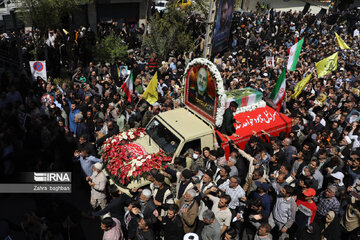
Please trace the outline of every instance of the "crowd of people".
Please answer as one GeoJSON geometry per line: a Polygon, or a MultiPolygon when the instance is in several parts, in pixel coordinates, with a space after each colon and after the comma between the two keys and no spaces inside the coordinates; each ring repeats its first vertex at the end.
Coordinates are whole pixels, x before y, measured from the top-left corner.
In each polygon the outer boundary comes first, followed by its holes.
{"type": "MultiPolygon", "coordinates": [[[[80,187],[91,189],[90,198],[91,212],[86,214],[69,206],[62,212],[65,203],[49,197],[39,203],[45,209],[28,215],[22,227],[31,239],[67,239],[85,239],[77,221],[84,215],[91,219],[100,217],[103,239],[147,239],[201,239],[206,240],[229,239],[294,239],[303,240],[360,239],[360,134],[359,115],[360,11],[355,9],[318,16],[306,14],[268,10],[263,14],[244,12],[233,18],[231,39],[229,43],[230,53],[218,54],[213,60],[217,63],[227,91],[250,86],[268,96],[274,87],[288,56],[288,49],[298,40],[305,38],[296,71],[287,73],[287,95],[281,111],[293,119],[290,135],[271,136],[264,131],[253,134],[244,150],[232,144],[230,157],[226,158],[224,151],[215,140],[214,146],[189,150],[186,155],[175,158],[173,166],[165,169],[151,171],[148,177],[151,184],[139,189],[131,189],[131,196],[121,192],[115,185],[110,185],[102,170],[103,166],[98,150],[107,138],[132,128],[145,127],[153,116],[172,109],[181,107],[182,83],[185,67],[197,54],[173,52],[169,59],[159,59],[155,53],[139,55],[137,50],[141,44],[135,35],[147,31],[144,27],[99,23],[97,31],[99,38],[111,32],[122,35],[134,52],[130,52],[126,59],[118,59],[114,64],[96,63],[88,50],[94,44],[95,36],[91,30],[82,27],[69,34],[59,30],[49,30],[44,55],[49,60],[50,76],[56,77],[64,67],[72,80],[57,86],[50,78],[32,80],[26,71],[6,71],[1,75],[0,118],[0,150],[1,154],[0,177],[6,179],[18,171],[71,171],[80,177],[80,187]],[[339,55],[337,70],[322,78],[316,78],[315,63],[337,51],[339,55]],[[134,88],[130,102],[121,90],[121,86],[127,76],[118,76],[118,68],[125,65],[134,73],[134,88]],[[158,71],[158,102],[151,105],[141,98],[154,73],[158,71]],[[297,98],[291,98],[296,83],[310,73],[314,76],[297,98]],[[335,33],[339,34],[352,49],[342,51],[336,43],[335,33]],[[275,56],[275,67],[266,67],[265,56],[275,56]],[[30,230],[39,225],[41,231],[30,230]]],[[[21,35],[23,52],[30,53],[39,37],[39,32],[26,32],[21,35]]],[[[16,45],[12,34],[3,33],[1,37],[0,49],[10,51],[16,45]]]]}

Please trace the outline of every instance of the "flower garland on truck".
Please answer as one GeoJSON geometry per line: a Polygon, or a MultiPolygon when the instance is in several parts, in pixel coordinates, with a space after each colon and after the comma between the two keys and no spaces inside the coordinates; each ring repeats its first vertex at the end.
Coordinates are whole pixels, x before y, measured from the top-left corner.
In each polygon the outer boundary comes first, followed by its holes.
{"type": "Polygon", "coordinates": [[[132,181],[138,181],[142,178],[146,178],[151,169],[160,169],[162,166],[167,167],[166,163],[171,161],[171,157],[161,150],[157,153],[151,154],[145,154],[138,156],[126,146],[136,140],[145,136],[146,133],[144,128],[139,128],[137,129],[131,129],[128,131],[122,132],[107,139],[102,146],[102,158],[107,172],[117,184],[125,186],[132,181]]]}

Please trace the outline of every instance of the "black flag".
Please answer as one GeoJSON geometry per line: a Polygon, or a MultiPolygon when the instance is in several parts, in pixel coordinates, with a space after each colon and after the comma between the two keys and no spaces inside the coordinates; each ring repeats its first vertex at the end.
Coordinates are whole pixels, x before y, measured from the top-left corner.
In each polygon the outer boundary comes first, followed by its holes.
{"type": "Polygon", "coordinates": [[[323,8],[322,7],[320,11],[316,16],[316,18],[320,19],[325,15],[326,11],[327,10],[323,8]]]}
{"type": "Polygon", "coordinates": [[[303,9],[302,14],[303,15],[305,15],[308,11],[310,7],[310,3],[306,3],[303,9]]]}

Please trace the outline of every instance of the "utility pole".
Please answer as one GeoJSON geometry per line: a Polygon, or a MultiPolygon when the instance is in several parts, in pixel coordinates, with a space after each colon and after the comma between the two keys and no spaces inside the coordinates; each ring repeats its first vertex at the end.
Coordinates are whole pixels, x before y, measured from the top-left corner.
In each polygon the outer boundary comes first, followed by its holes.
{"type": "Polygon", "coordinates": [[[212,46],[212,42],[214,31],[215,22],[217,5],[218,0],[210,0],[209,9],[209,13],[207,21],[205,40],[204,48],[203,53],[203,57],[209,59],[210,59],[211,55],[212,46]]]}

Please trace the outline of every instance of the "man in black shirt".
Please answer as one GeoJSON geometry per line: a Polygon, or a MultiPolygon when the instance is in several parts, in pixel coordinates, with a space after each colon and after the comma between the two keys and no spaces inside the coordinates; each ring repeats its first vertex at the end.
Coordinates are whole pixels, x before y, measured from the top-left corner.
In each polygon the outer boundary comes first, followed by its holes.
{"type": "Polygon", "coordinates": [[[127,195],[123,193],[119,194],[118,189],[115,185],[110,185],[109,188],[109,192],[112,199],[105,208],[99,211],[95,212],[92,213],[93,216],[102,216],[108,213],[111,213],[111,216],[116,218],[120,221],[122,226],[125,226],[124,219],[125,212],[123,207],[127,207],[133,200],[127,195]]]}
{"type": "Polygon", "coordinates": [[[164,240],[182,240],[184,235],[183,223],[182,223],[181,219],[178,215],[179,207],[174,204],[170,204],[167,212],[167,216],[163,217],[160,216],[158,211],[156,210],[154,211],[154,215],[161,223],[162,229],[164,229],[164,240]]]}
{"type": "Polygon", "coordinates": [[[164,174],[158,173],[155,177],[153,195],[154,201],[154,203],[159,211],[161,209],[160,215],[165,217],[166,213],[166,205],[169,204],[173,204],[174,202],[173,195],[169,186],[165,182],[164,174]]]}
{"type": "Polygon", "coordinates": [[[138,223],[139,225],[136,234],[136,239],[139,240],[155,240],[155,235],[152,229],[150,228],[149,227],[149,223],[143,218],[142,217],[138,223]]]}
{"type": "Polygon", "coordinates": [[[225,182],[226,182],[229,177],[229,174],[231,170],[229,166],[222,166],[220,169],[219,174],[215,179],[217,186],[219,186],[225,182]]]}

